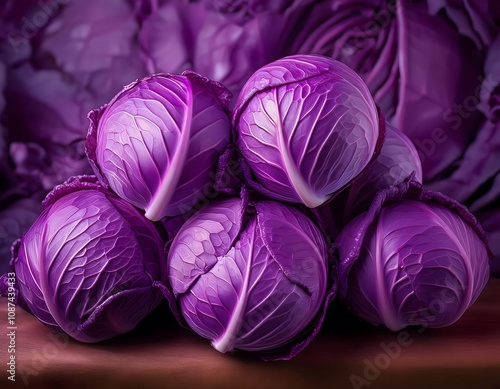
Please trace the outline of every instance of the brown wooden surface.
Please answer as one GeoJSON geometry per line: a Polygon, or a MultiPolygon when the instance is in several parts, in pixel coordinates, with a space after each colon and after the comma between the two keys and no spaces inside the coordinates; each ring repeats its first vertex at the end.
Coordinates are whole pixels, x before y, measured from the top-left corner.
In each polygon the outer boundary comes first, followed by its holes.
{"type": "MultiPolygon", "coordinates": [[[[82,344],[50,330],[20,308],[16,309],[16,383],[7,380],[6,363],[8,357],[6,336],[1,336],[0,351],[2,368],[0,374],[0,388],[19,387],[46,388],[146,388],[150,387],[179,388],[354,388],[352,381],[354,375],[365,380],[356,387],[369,388],[423,388],[427,389],[450,388],[500,389],[500,279],[491,279],[481,297],[460,320],[452,326],[441,329],[416,329],[403,333],[394,333],[379,327],[374,327],[332,312],[321,333],[308,348],[291,361],[263,362],[249,355],[223,355],[212,349],[208,341],[186,330],[179,328],[163,305],[131,333],[100,344],[82,344]],[[399,340],[404,342],[398,355],[389,356],[383,345],[393,345],[399,340]],[[367,367],[378,363],[381,368],[376,371],[367,367]]],[[[0,327],[7,334],[7,299],[0,298],[0,327]]]]}

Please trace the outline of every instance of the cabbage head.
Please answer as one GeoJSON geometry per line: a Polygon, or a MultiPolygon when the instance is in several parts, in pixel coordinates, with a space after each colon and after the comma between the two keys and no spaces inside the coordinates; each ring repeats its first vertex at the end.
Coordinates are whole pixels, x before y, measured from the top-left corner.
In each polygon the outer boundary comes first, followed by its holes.
{"type": "Polygon", "coordinates": [[[249,185],[263,194],[277,200],[303,204],[310,208],[316,208],[329,200],[363,171],[381,147],[385,122],[379,113],[367,86],[355,72],[341,62],[319,55],[297,55],[280,59],[257,70],[247,81],[239,95],[233,115],[233,124],[236,143],[250,172],[247,176],[249,185]]]}
{"type": "Polygon", "coordinates": [[[44,210],[24,236],[14,245],[12,262],[16,274],[19,291],[18,301],[21,306],[30,312],[44,324],[54,329],[63,331],[75,339],[84,342],[95,342],[107,339],[131,330],[161,302],[163,293],[153,285],[166,280],[166,264],[163,254],[163,241],[155,226],[135,208],[98,184],[94,176],[73,177],[52,191],[44,201],[44,210]]]}
{"type": "Polygon", "coordinates": [[[263,200],[249,206],[239,198],[229,198],[214,202],[196,213],[183,225],[172,243],[168,256],[168,279],[180,313],[190,328],[200,335],[211,340],[213,347],[221,352],[240,350],[256,352],[266,359],[288,359],[295,355],[311,341],[323,319],[325,302],[331,300],[333,291],[329,288],[326,240],[317,226],[300,211],[290,206],[268,200],[263,200]]]}

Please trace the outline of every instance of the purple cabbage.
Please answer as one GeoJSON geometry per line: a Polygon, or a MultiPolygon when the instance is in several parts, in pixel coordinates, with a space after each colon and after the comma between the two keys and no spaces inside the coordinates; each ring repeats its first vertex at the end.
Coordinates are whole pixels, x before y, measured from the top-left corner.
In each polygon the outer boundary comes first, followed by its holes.
{"type": "Polygon", "coordinates": [[[74,177],[53,190],[45,199],[43,212],[14,248],[12,262],[19,291],[19,304],[30,312],[44,324],[54,329],[62,330],[72,337],[83,342],[98,342],[129,331],[158,305],[162,298],[162,292],[153,284],[164,282],[166,278],[166,263],[163,252],[163,241],[155,226],[128,203],[106,190],[91,176],[74,177]]]}
{"type": "Polygon", "coordinates": [[[395,331],[410,325],[420,325],[428,327],[442,327],[452,324],[461,317],[465,310],[473,304],[485,286],[489,277],[491,252],[486,244],[484,232],[472,214],[462,205],[440,193],[423,190],[421,184],[407,179],[403,184],[380,191],[374,199],[370,209],[350,222],[335,240],[339,261],[339,277],[341,296],[348,307],[358,316],[375,324],[382,324],[395,331]]]}
{"type": "Polygon", "coordinates": [[[328,0],[324,1],[300,0],[150,0],[70,1],[4,0],[0,6],[0,269],[7,270],[10,243],[29,228],[41,210],[38,198],[70,176],[94,170],[101,183],[92,178],[73,179],[46,198],[44,212],[13,250],[21,289],[20,304],[46,324],[83,341],[98,341],[132,329],[159,301],[158,285],[188,324],[221,351],[236,349],[256,351],[267,359],[287,359],[297,354],[316,335],[336,288],[335,268],[326,282],[324,239],[310,220],[295,208],[267,200],[251,204],[239,199],[220,200],[195,214],[185,225],[188,214],[214,198],[218,189],[234,195],[240,188],[241,168],[247,184],[270,198],[318,207],[314,211],[334,237],[356,215],[337,240],[344,302],[361,317],[397,330],[408,324],[437,327],[453,323],[474,301],[486,283],[488,251],[481,228],[464,207],[411,181],[400,182],[409,176],[467,205],[484,226],[496,257],[491,264],[491,274],[500,275],[499,257],[500,141],[500,8],[495,0],[328,0]],[[133,206],[143,209],[151,220],[161,220],[175,254],[169,257],[175,300],[161,283],[167,278],[158,232],[133,206]],[[243,163],[232,170],[235,152],[229,141],[228,107],[235,105],[233,134],[243,163]],[[92,169],[83,152],[88,111],[112,101],[90,114],[91,124],[86,146],[92,169]],[[346,115],[348,95],[356,95],[358,114],[346,115]],[[155,75],[121,88],[134,80],[158,72],[180,73],[187,69],[202,73],[155,75]],[[331,78],[330,70],[349,75],[351,86],[331,78]],[[25,25],[41,12],[48,15],[42,26],[25,25]],[[308,55],[317,53],[345,63],[362,78],[333,61],[308,55]],[[373,247],[381,245],[398,253],[384,258],[373,247]],[[63,255],[76,267],[58,273],[63,255]],[[384,117],[407,134],[407,138],[389,124],[384,142],[384,117]],[[52,261],[37,254],[62,249],[52,261]],[[255,280],[256,288],[242,294],[246,281],[255,280]],[[207,79],[221,82],[240,99],[231,101],[227,89],[207,79]],[[128,262],[119,248],[135,251],[128,262]],[[85,256],[84,266],[77,263],[82,257],[73,251],[80,247],[85,256]],[[294,262],[307,249],[311,260],[294,262]],[[107,238],[87,239],[86,232],[103,235],[107,238]],[[113,265],[102,265],[103,255],[112,258],[113,265]],[[51,285],[51,274],[64,282],[51,285]],[[248,307],[249,298],[256,307],[235,315],[248,307]],[[55,237],[43,242],[46,231],[55,237]],[[375,268],[384,276],[372,276],[375,268]],[[275,61],[289,54],[302,54],[275,61]]]}
{"type": "Polygon", "coordinates": [[[230,122],[226,111],[230,92],[221,85],[187,70],[183,75],[157,74],[130,84],[108,104],[90,114],[91,124],[87,138],[86,151],[94,171],[101,181],[121,197],[136,206],[146,211],[145,216],[152,220],[158,220],[166,216],[174,216],[187,212],[211,190],[216,173],[218,156],[228,144],[230,136],[230,122]]]}
{"type": "Polygon", "coordinates": [[[351,69],[339,62],[326,57],[314,55],[299,55],[284,58],[266,65],[253,74],[240,92],[233,115],[235,141],[252,175],[248,179],[249,186],[274,199],[303,204],[312,209],[324,204],[362,172],[380,149],[385,130],[385,122],[379,113],[365,84],[351,69]]]}
{"type": "Polygon", "coordinates": [[[214,202],[196,213],[184,224],[172,243],[168,257],[168,277],[177,306],[188,325],[198,334],[211,340],[214,348],[221,352],[243,350],[256,352],[266,359],[290,359],[310,342],[322,323],[326,301],[330,301],[336,289],[329,289],[327,253],[326,242],[320,230],[301,212],[290,206],[267,200],[248,205],[238,197],[214,202]]]}

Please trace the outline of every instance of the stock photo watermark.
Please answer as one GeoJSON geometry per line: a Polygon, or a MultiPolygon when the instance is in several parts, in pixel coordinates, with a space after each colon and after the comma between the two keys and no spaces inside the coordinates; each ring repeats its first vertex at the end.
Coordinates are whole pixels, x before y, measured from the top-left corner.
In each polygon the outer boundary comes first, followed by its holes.
{"type": "Polygon", "coordinates": [[[357,26],[352,29],[351,45],[344,46],[343,51],[346,56],[352,55],[352,51],[354,50],[353,46],[358,50],[365,48],[369,43],[369,39],[375,38],[380,34],[381,30],[387,27],[396,18],[399,8],[396,1],[388,1],[385,7],[380,9],[373,14],[373,19],[367,22],[362,28],[357,26]]]}
{"type": "Polygon", "coordinates": [[[6,334],[8,341],[7,349],[8,357],[7,365],[8,369],[7,372],[8,374],[7,379],[11,381],[16,381],[16,334],[17,330],[16,315],[16,309],[15,300],[16,296],[15,291],[15,284],[16,282],[15,273],[11,272],[7,274],[7,321],[6,334]]]}
{"type": "Polygon", "coordinates": [[[484,77],[479,75],[477,78],[478,84],[475,89],[474,94],[465,97],[462,102],[453,104],[454,105],[443,112],[443,122],[450,124],[450,128],[446,132],[443,128],[437,127],[432,130],[429,137],[419,139],[414,137],[413,142],[416,148],[421,161],[423,162],[439,150],[439,146],[447,142],[451,136],[450,132],[454,132],[462,128],[463,121],[469,118],[472,114],[478,110],[481,100],[480,96],[482,91],[492,92],[497,85],[496,81],[490,73],[484,77]]]}
{"type": "MultiPolygon", "coordinates": [[[[401,356],[403,349],[414,343],[414,338],[409,331],[399,331],[396,336],[396,340],[387,343],[382,341],[378,346],[383,350],[371,360],[366,357],[363,361],[364,368],[362,375],[356,374],[351,374],[349,378],[353,388],[360,388],[367,387],[380,376],[383,371],[389,368],[394,360],[401,356]]],[[[422,326],[417,331],[418,333],[422,333],[426,327],[422,326]]]]}
{"type": "Polygon", "coordinates": [[[25,386],[29,386],[29,381],[31,377],[37,376],[47,367],[51,360],[57,357],[62,350],[68,345],[70,340],[69,336],[62,332],[50,331],[46,332],[47,343],[42,347],[38,349],[31,349],[30,351],[31,355],[28,363],[19,365],[18,370],[20,377],[25,386]]]}
{"type": "Polygon", "coordinates": [[[41,29],[45,27],[50,21],[59,11],[61,7],[68,4],[71,0],[39,0],[37,4],[37,9],[29,16],[23,16],[21,19],[21,25],[17,33],[10,32],[8,36],[9,43],[16,54],[19,52],[21,47],[27,43],[37,35],[41,29]]]}
{"type": "Polygon", "coordinates": [[[382,342],[378,344],[381,350],[374,358],[365,358],[363,361],[363,370],[361,374],[351,374],[348,379],[354,389],[358,389],[368,387],[386,370],[392,365],[392,363],[402,355],[404,350],[413,344],[416,337],[424,333],[427,329],[432,327],[432,323],[442,314],[445,312],[447,304],[451,304],[456,303],[456,297],[452,291],[462,287],[457,279],[451,278],[445,279],[445,285],[441,291],[440,297],[433,300],[425,307],[418,311],[414,312],[406,319],[406,323],[412,327],[412,330],[402,329],[395,334],[395,340],[388,342],[382,342]]]}
{"type": "MultiPolygon", "coordinates": [[[[15,273],[7,273],[7,283],[8,287],[7,302],[8,306],[7,313],[8,317],[6,331],[8,339],[7,350],[8,355],[7,368],[7,379],[11,381],[22,382],[26,387],[32,382],[32,378],[36,377],[43,373],[52,361],[59,357],[65,348],[69,346],[72,340],[70,334],[74,334],[81,331],[82,323],[75,321],[69,321],[64,324],[64,332],[53,329],[46,330],[41,342],[27,352],[23,352],[22,357],[22,364],[16,356],[16,346],[18,325],[16,317],[16,282],[15,273]]],[[[80,312],[83,316],[95,311],[98,307],[102,307],[104,299],[98,296],[94,296],[81,302],[74,308],[74,312],[80,312]]],[[[123,283],[119,283],[110,290],[108,296],[115,296],[122,292],[127,291],[133,286],[130,279],[126,279],[123,283]]],[[[118,280],[127,275],[125,269],[121,269],[115,273],[118,280]]]]}
{"type": "MultiPolygon", "coordinates": [[[[186,220],[195,213],[207,205],[213,200],[222,192],[213,185],[207,185],[201,192],[194,188],[192,190],[194,206],[186,205],[179,207],[179,212],[184,216],[182,217],[186,220]]],[[[209,175],[211,182],[217,182],[217,186],[224,188],[228,187],[231,181],[231,177],[237,177],[242,172],[240,163],[235,159],[231,158],[227,163],[223,173],[219,177],[216,172],[211,171],[209,175]]]]}

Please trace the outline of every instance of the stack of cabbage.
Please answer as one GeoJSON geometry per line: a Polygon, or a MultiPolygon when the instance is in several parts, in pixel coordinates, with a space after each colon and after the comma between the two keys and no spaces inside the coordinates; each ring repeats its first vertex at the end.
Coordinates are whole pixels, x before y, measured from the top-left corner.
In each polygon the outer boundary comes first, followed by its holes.
{"type": "Polygon", "coordinates": [[[455,322],[480,294],[488,279],[490,253],[479,225],[467,209],[446,196],[423,189],[420,183],[422,174],[417,152],[404,133],[386,124],[362,79],[344,64],[322,56],[302,55],[283,58],[259,69],[246,81],[233,110],[228,109],[231,94],[220,84],[189,71],[181,75],[157,74],[129,85],[107,105],[91,113],[86,151],[96,176],[75,177],[54,189],[44,201],[44,212],[19,242],[15,243],[13,263],[19,285],[18,303],[47,325],[62,330],[80,341],[95,342],[129,331],[166,297],[179,322],[211,341],[217,351],[248,350],[268,359],[291,358],[304,348],[321,328],[324,316],[336,295],[357,315],[375,324],[381,323],[394,330],[415,324],[439,328],[455,322]]]}

